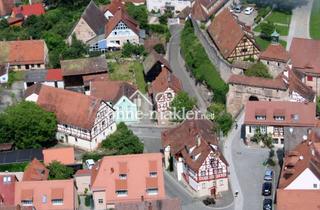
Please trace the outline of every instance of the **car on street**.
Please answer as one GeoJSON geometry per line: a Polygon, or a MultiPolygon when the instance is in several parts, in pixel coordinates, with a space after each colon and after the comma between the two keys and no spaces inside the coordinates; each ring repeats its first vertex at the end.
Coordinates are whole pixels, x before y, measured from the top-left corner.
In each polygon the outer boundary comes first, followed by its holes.
{"type": "Polygon", "coordinates": [[[272,199],[264,199],[263,204],[263,210],[272,210],[272,199]]]}
{"type": "Polygon", "coordinates": [[[234,12],[237,13],[241,13],[242,9],[242,6],[240,5],[236,5],[233,9],[234,12]]]}
{"type": "Polygon", "coordinates": [[[272,183],[270,182],[264,182],[262,188],[262,195],[266,196],[270,196],[272,192],[272,183]]]}
{"type": "Polygon", "coordinates": [[[210,197],[208,197],[204,199],[203,202],[206,206],[215,204],[216,203],[214,198],[210,197]]]}
{"type": "Polygon", "coordinates": [[[271,169],[267,169],[265,172],[264,179],[266,181],[272,181],[273,177],[273,171],[271,169]]]}
{"type": "Polygon", "coordinates": [[[253,13],[254,9],[253,7],[247,7],[244,11],[245,14],[247,15],[251,15],[253,13]]]}

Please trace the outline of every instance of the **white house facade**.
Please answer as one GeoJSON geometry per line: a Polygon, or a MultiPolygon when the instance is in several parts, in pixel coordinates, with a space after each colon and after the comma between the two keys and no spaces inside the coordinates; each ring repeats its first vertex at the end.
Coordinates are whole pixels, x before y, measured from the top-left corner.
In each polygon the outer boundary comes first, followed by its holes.
{"type": "Polygon", "coordinates": [[[191,7],[191,1],[189,0],[147,0],[146,5],[147,3],[147,8],[149,12],[153,11],[158,12],[159,10],[162,14],[165,10],[172,10],[170,11],[180,12],[187,7],[191,7]]]}

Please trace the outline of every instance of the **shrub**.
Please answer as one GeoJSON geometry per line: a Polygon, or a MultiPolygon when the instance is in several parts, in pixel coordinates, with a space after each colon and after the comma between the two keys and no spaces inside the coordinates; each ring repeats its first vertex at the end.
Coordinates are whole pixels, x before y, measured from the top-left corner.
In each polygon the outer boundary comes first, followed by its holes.
{"type": "Polygon", "coordinates": [[[224,104],[226,100],[226,95],[228,91],[228,86],[221,78],[219,73],[214,66],[213,66],[201,44],[195,35],[191,21],[190,20],[185,23],[185,25],[181,35],[181,49],[188,69],[190,69],[197,81],[205,83],[209,89],[213,91],[214,95],[213,99],[217,102],[224,104]]]}
{"type": "Polygon", "coordinates": [[[163,44],[161,43],[157,44],[152,48],[158,53],[161,54],[165,54],[166,52],[165,53],[165,48],[163,44]]]}
{"type": "Polygon", "coordinates": [[[268,70],[267,66],[266,66],[261,62],[257,62],[244,72],[246,76],[251,76],[267,78],[272,78],[272,77],[268,70]]]}
{"type": "Polygon", "coordinates": [[[145,49],[143,45],[132,44],[130,43],[125,43],[123,46],[123,48],[122,53],[123,57],[129,57],[133,55],[141,55],[145,53],[145,49]]]}
{"type": "Polygon", "coordinates": [[[91,197],[91,195],[86,195],[85,198],[85,206],[87,207],[91,206],[92,195],[91,197]]]}

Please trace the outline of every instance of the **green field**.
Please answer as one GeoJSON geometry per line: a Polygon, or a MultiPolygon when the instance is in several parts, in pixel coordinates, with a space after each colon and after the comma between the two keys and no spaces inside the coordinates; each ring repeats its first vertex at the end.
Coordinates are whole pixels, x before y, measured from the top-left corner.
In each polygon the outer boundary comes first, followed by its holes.
{"type": "Polygon", "coordinates": [[[110,71],[110,79],[113,80],[117,80],[131,82],[134,84],[136,84],[139,89],[142,93],[146,93],[146,84],[144,79],[143,68],[142,64],[136,61],[124,61],[120,63],[113,62],[108,64],[110,71]]]}
{"type": "Polygon", "coordinates": [[[310,19],[310,34],[311,38],[316,39],[320,39],[320,0],[314,0],[313,3],[313,7],[310,19]]]}
{"type": "Polygon", "coordinates": [[[290,24],[291,16],[290,14],[286,14],[281,12],[275,11],[273,11],[266,19],[266,21],[270,21],[274,23],[277,23],[289,25],[290,24]]]}
{"type": "MultiPolygon", "coordinates": [[[[287,36],[289,32],[289,27],[287,26],[279,25],[275,25],[276,30],[280,35],[281,36],[287,36]]],[[[261,28],[259,24],[258,26],[253,29],[253,31],[257,32],[261,32],[261,28]]]]}

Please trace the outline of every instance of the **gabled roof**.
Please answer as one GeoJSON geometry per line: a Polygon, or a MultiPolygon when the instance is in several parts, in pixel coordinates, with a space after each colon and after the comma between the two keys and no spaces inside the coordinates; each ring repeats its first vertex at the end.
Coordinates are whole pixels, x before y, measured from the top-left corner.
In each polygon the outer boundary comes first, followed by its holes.
{"type": "Polygon", "coordinates": [[[26,98],[33,94],[39,95],[42,85],[41,83],[36,83],[26,89],[24,93],[24,98],[26,98]]]}
{"type": "Polygon", "coordinates": [[[95,97],[98,98],[102,99],[108,102],[112,102],[114,105],[122,96],[126,96],[129,99],[133,93],[134,94],[137,90],[135,86],[123,81],[92,81],[91,84],[90,90],[90,94],[95,97]]]}
{"type": "Polygon", "coordinates": [[[286,62],[284,63],[288,62],[289,58],[290,58],[289,54],[284,47],[280,44],[270,44],[267,49],[260,54],[260,59],[265,60],[277,61],[286,62]]]}
{"type": "Polygon", "coordinates": [[[40,181],[47,180],[49,175],[49,170],[45,167],[43,163],[42,163],[38,160],[34,158],[28,165],[25,170],[23,176],[23,181],[40,181]]]}
{"type": "Polygon", "coordinates": [[[39,69],[41,70],[37,70],[27,71],[25,74],[25,82],[42,82],[46,81],[47,70],[45,69],[39,69]]]}
{"type": "Polygon", "coordinates": [[[248,101],[245,107],[245,115],[244,124],[249,125],[265,125],[282,126],[305,127],[314,127],[316,124],[316,103],[306,103],[283,101],[248,101]],[[264,120],[256,119],[256,115],[262,115],[267,118],[264,120]],[[285,118],[282,120],[276,120],[274,117],[276,116],[282,116],[285,118]]]}
{"type": "Polygon", "coordinates": [[[94,2],[95,1],[91,0],[90,2],[82,14],[82,16],[81,16],[86,22],[89,26],[96,34],[97,35],[103,34],[104,32],[104,27],[106,23],[106,20],[103,13],[94,2]]]}
{"type": "Polygon", "coordinates": [[[208,20],[209,19],[209,15],[208,14],[203,7],[200,0],[195,0],[195,2],[193,6],[192,5],[191,15],[192,13],[192,18],[196,20],[204,22],[208,20]]]}
{"type": "Polygon", "coordinates": [[[124,8],[124,6],[121,0],[112,0],[110,4],[106,5],[103,9],[104,12],[108,11],[112,14],[114,15],[119,9],[120,8],[124,8]]]}
{"type": "Polygon", "coordinates": [[[62,124],[71,125],[75,126],[79,128],[91,130],[92,126],[93,127],[97,112],[101,105],[103,101],[94,97],[71,91],[58,88],[55,88],[44,85],[42,85],[39,95],[37,103],[39,106],[50,112],[54,112],[56,116],[59,123],[62,124]]]}
{"type": "Polygon", "coordinates": [[[213,131],[214,125],[210,120],[186,120],[175,128],[169,129],[162,132],[162,143],[163,147],[170,146],[170,151],[173,156],[177,156],[181,155],[184,159],[187,165],[194,171],[198,171],[201,166],[211,152],[213,152],[219,155],[221,160],[227,165],[228,164],[221,153],[218,148],[218,142],[216,134],[213,131]],[[194,161],[191,157],[199,154],[201,155],[194,161]],[[189,149],[195,147],[190,154],[185,149],[189,149]],[[198,145],[197,139],[200,138],[200,145],[198,145]],[[211,145],[214,145],[217,149],[216,151],[211,145]]]}
{"type": "Polygon", "coordinates": [[[44,149],[43,152],[44,160],[44,164],[48,165],[53,161],[57,161],[65,165],[70,165],[75,163],[75,159],[74,148],[72,147],[59,147],[61,148],[56,148],[44,149]]]}
{"type": "Polygon", "coordinates": [[[159,63],[160,65],[164,65],[164,67],[165,67],[171,71],[171,68],[169,63],[163,56],[159,54],[154,50],[152,50],[145,59],[143,63],[144,71],[145,74],[147,74],[154,66],[155,65],[159,63]]]}
{"type": "Polygon", "coordinates": [[[170,88],[177,93],[178,92],[182,90],[182,84],[180,80],[172,73],[166,67],[162,67],[162,69],[160,73],[156,78],[151,84],[149,91],[150,92],[154,94],[156,94],[162,92],[163,92],[169,88],[170,88]]]}
{"type": "Polygon", "coordinates": [[[289,152],[285,157],[279,181],[278,189],[284,189],[288,186],[304,171],[308,168],[319,180],[320,178],[320,138],[319,131],[315,131],[310,133],[307,140],[299,144],[294,150],[289,152]]]}
{"type": "Polygon", "coordinates": [[[234,75],[231,75],[228,81],[229,84],[235,84],[248,86],[266,88],[272,89],[287,90],[287,86],[285,82],[283,81],[282,77],[278,77],[274,79],[270,79],[259,77],[254,77],[242,75],[238,75],[232,74],[234,75]]]}
{"type": "Polygon", "coordinates": [[[38,4],[34,4],[28,5],[30,4],[24,5],[20,5],[22,6],[15,7],[12,9],[12,13],[16,14],[14,15],[22,14],[27,17],[33,15],[39,16],[40,15],[45,14],[45,11],[42,3],[36,3],[38,4]]]}
{"type": "Polygon", "coordinates": [[[105,27],[105,33],[107,38],[114,29],[121,21],[136,34],[139,35],[139,31],[140,31],[138,23],[125,12],[124,9],[120,8],[119,8],[117,12],[114,15],[108,22],[105,27]]]}
{"type": "Polygon", "coordinates": [[[113,156],[105,156],[92,168],[91,185],[92,190],[98,189],[106,190],[106,196],[105,198],[108,203],[116,203],[121,202],[122,199],[118,197],[115,192],[118,190],[128,190],[128,196],[126,196],[126,200],[136,201],[140,201],[142,195],[145,200],[165,199],[164,179],[162,168],[162,157],[161,153],[146,153],[142,154],[123,155],[113,156]],[[147,189],[151,188],[158,188],[158,194],[151,196],[147,194],[147,189]],[[123,180],[119,179],[120,174],[127,174],[127,179],[123,180]],[[154,177],[150,176],[150,172],[156,172],[158,176],[154,177]]]}
{"type": "Polygon", "coordinates": [[[22,41],[0,41],[0,49],[2,49],[0,52],[0,63],[3,62],[7,62],[11,64],[9,65],[30,64],[41,64],[45,63],[45,41],[43,40],[24,40],[22,41]]]}
{"type": "Polygon", "coordinates": [[[33,203],[34,209],[41,210],[55,210],[60,209],[66,210],[77,209],[77,201],[75,201],[76,196],[75,192],[76,192],[73,179],[66,180],[56,180],[34,181],[22,181],[16,183],[15,192],[15,205],[21,204],[21,200],[27,200],[32,199],[33,203]],[[63,204],[58,206],[52,204],[52,200],[56,200],[54,199],[63,200],[63,204]]]}
{"type": "Polygon", "coordinates": [[[208,32],[211,37],[220,51],[224,58],[228,58],[232,53],[241,40],[246,34],[236,19],[229,10],[230,9],[226,8],[214,18],[211,24],[210,24],[208,28],[208,32]]]}
{"type": "Polygon", "coordinates": [[[304,72],[309,73],[313,73],[320,74],[320,40],[316,40],[299,38],[293,38],[289,51],[293,68],[295,68],[304,72]]]}
{"type": "Polygon", "coordinates": [[[14,198],[15,192],[14,194],[15,184],[17,181],[17,179],[15,175],[13,174],[6,174],[4,175],[0,175],[0,200],[2,204],[1,205],[5,206],[14,205],[14,198]]]}
{"type": "Polygon", "coordinates": [[[84,58],[68,60],[64,60],[60,61],[63,76],[82,75],[86,75],[100,73],[104,73],[108,72],[108,67],[106,59],[103,57],[93,57],[89,58],[84,58]]]}
{"type": "Polygon", "coordinates": [[[188,7],[186,7],[179,13],[178,17],[182,19],[186,19],[191,13],[192,11],[192,7],[186,6],[188,7]]]}

